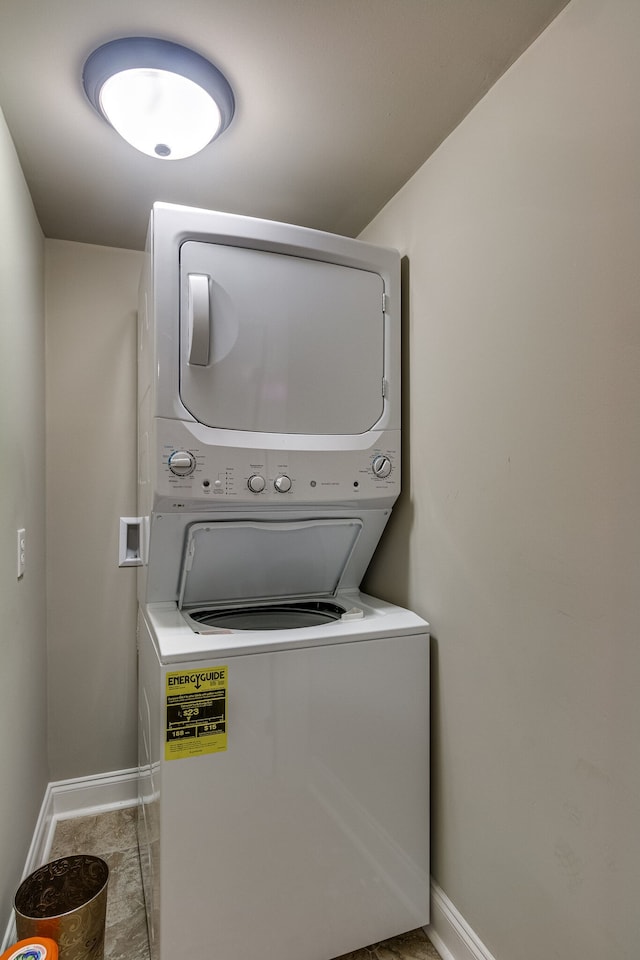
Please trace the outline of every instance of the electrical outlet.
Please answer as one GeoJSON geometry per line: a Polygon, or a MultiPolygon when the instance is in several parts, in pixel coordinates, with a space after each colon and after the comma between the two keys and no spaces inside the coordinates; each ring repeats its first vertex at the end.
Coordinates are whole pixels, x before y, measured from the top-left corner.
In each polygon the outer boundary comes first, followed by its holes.
{"type": "Polygon", "coordinates": [[[25,552],[26,530],[22,528],[17,530],[17,575],[18,579],[23,577],[25,569],[25,552]]]}

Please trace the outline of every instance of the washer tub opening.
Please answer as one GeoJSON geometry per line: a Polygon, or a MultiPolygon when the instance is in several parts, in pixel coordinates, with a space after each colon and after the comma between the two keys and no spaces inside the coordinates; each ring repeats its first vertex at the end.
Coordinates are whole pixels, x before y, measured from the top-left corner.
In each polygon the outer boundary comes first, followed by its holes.
{"type": "Polygon", "coordinates": [[[190,618],[204,626],[235,630],[281,630],[315,626],[339,620],[345,612],[344,607],[326,600],[308,600],[274,604],[218,609],[205,609],[189,611],[190,618]]]}

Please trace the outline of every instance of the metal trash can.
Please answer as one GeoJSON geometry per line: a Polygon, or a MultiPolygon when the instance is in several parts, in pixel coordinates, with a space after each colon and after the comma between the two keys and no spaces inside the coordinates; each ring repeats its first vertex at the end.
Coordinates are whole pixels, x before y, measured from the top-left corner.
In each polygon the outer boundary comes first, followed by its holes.
{"type": "Polygon", "coordinates": [[[104,860],[90,855],[74,855],[47,863],[34,872],[21,883],[14,900],[17,933],[19,939],[37,936],[51,938],[58,946],[59,960],[103,960],[108,878],[109,870],[104,860]]]}

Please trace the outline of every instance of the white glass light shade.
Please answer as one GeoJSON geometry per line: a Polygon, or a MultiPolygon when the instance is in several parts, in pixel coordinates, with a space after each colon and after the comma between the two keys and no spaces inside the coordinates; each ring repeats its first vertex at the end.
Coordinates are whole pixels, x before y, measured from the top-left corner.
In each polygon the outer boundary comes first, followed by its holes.
{"type": "Polygon", "coordinates": [[[224,75],[212,64],[194,51],[169,41],[145,37],[130,37],[111,41],[96,49],[86,61],[83,72],[83,86],[88,99],[97,112],[130,144],[145,154],[156,158],[173,160],[185,158],[200,151],[229,125],[234,114],[235,102],[232,90],[224,75]]]}
{"type": "Polygon", "coordinates": [[[100,105],[106,118],[121,136],[135,148],[148,155],[165,159],[181,159],[195,154],[204,148],[215,136],[221,124],[221,115],[218,106],[208,93],[188,78],[167,71],[147,68],[135,68],[116,73],[105,82],[100,93],[100,105]]]}

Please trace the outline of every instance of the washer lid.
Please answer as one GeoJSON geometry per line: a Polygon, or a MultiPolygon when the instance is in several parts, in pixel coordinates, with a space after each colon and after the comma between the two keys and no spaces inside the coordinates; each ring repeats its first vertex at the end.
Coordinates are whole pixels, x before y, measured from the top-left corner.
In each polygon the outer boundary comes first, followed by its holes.
{"type": "Polygon", "coordinates": [[[178,604],[180,608],[195,604],[213,604],[239,600],[247,601],[335,595],[340,585],[362,528],[362,521],[358,519],[320,519],[296,522],[262,521],[226,521],[193,523],[187,529],[181,571],[178,604]]]}

